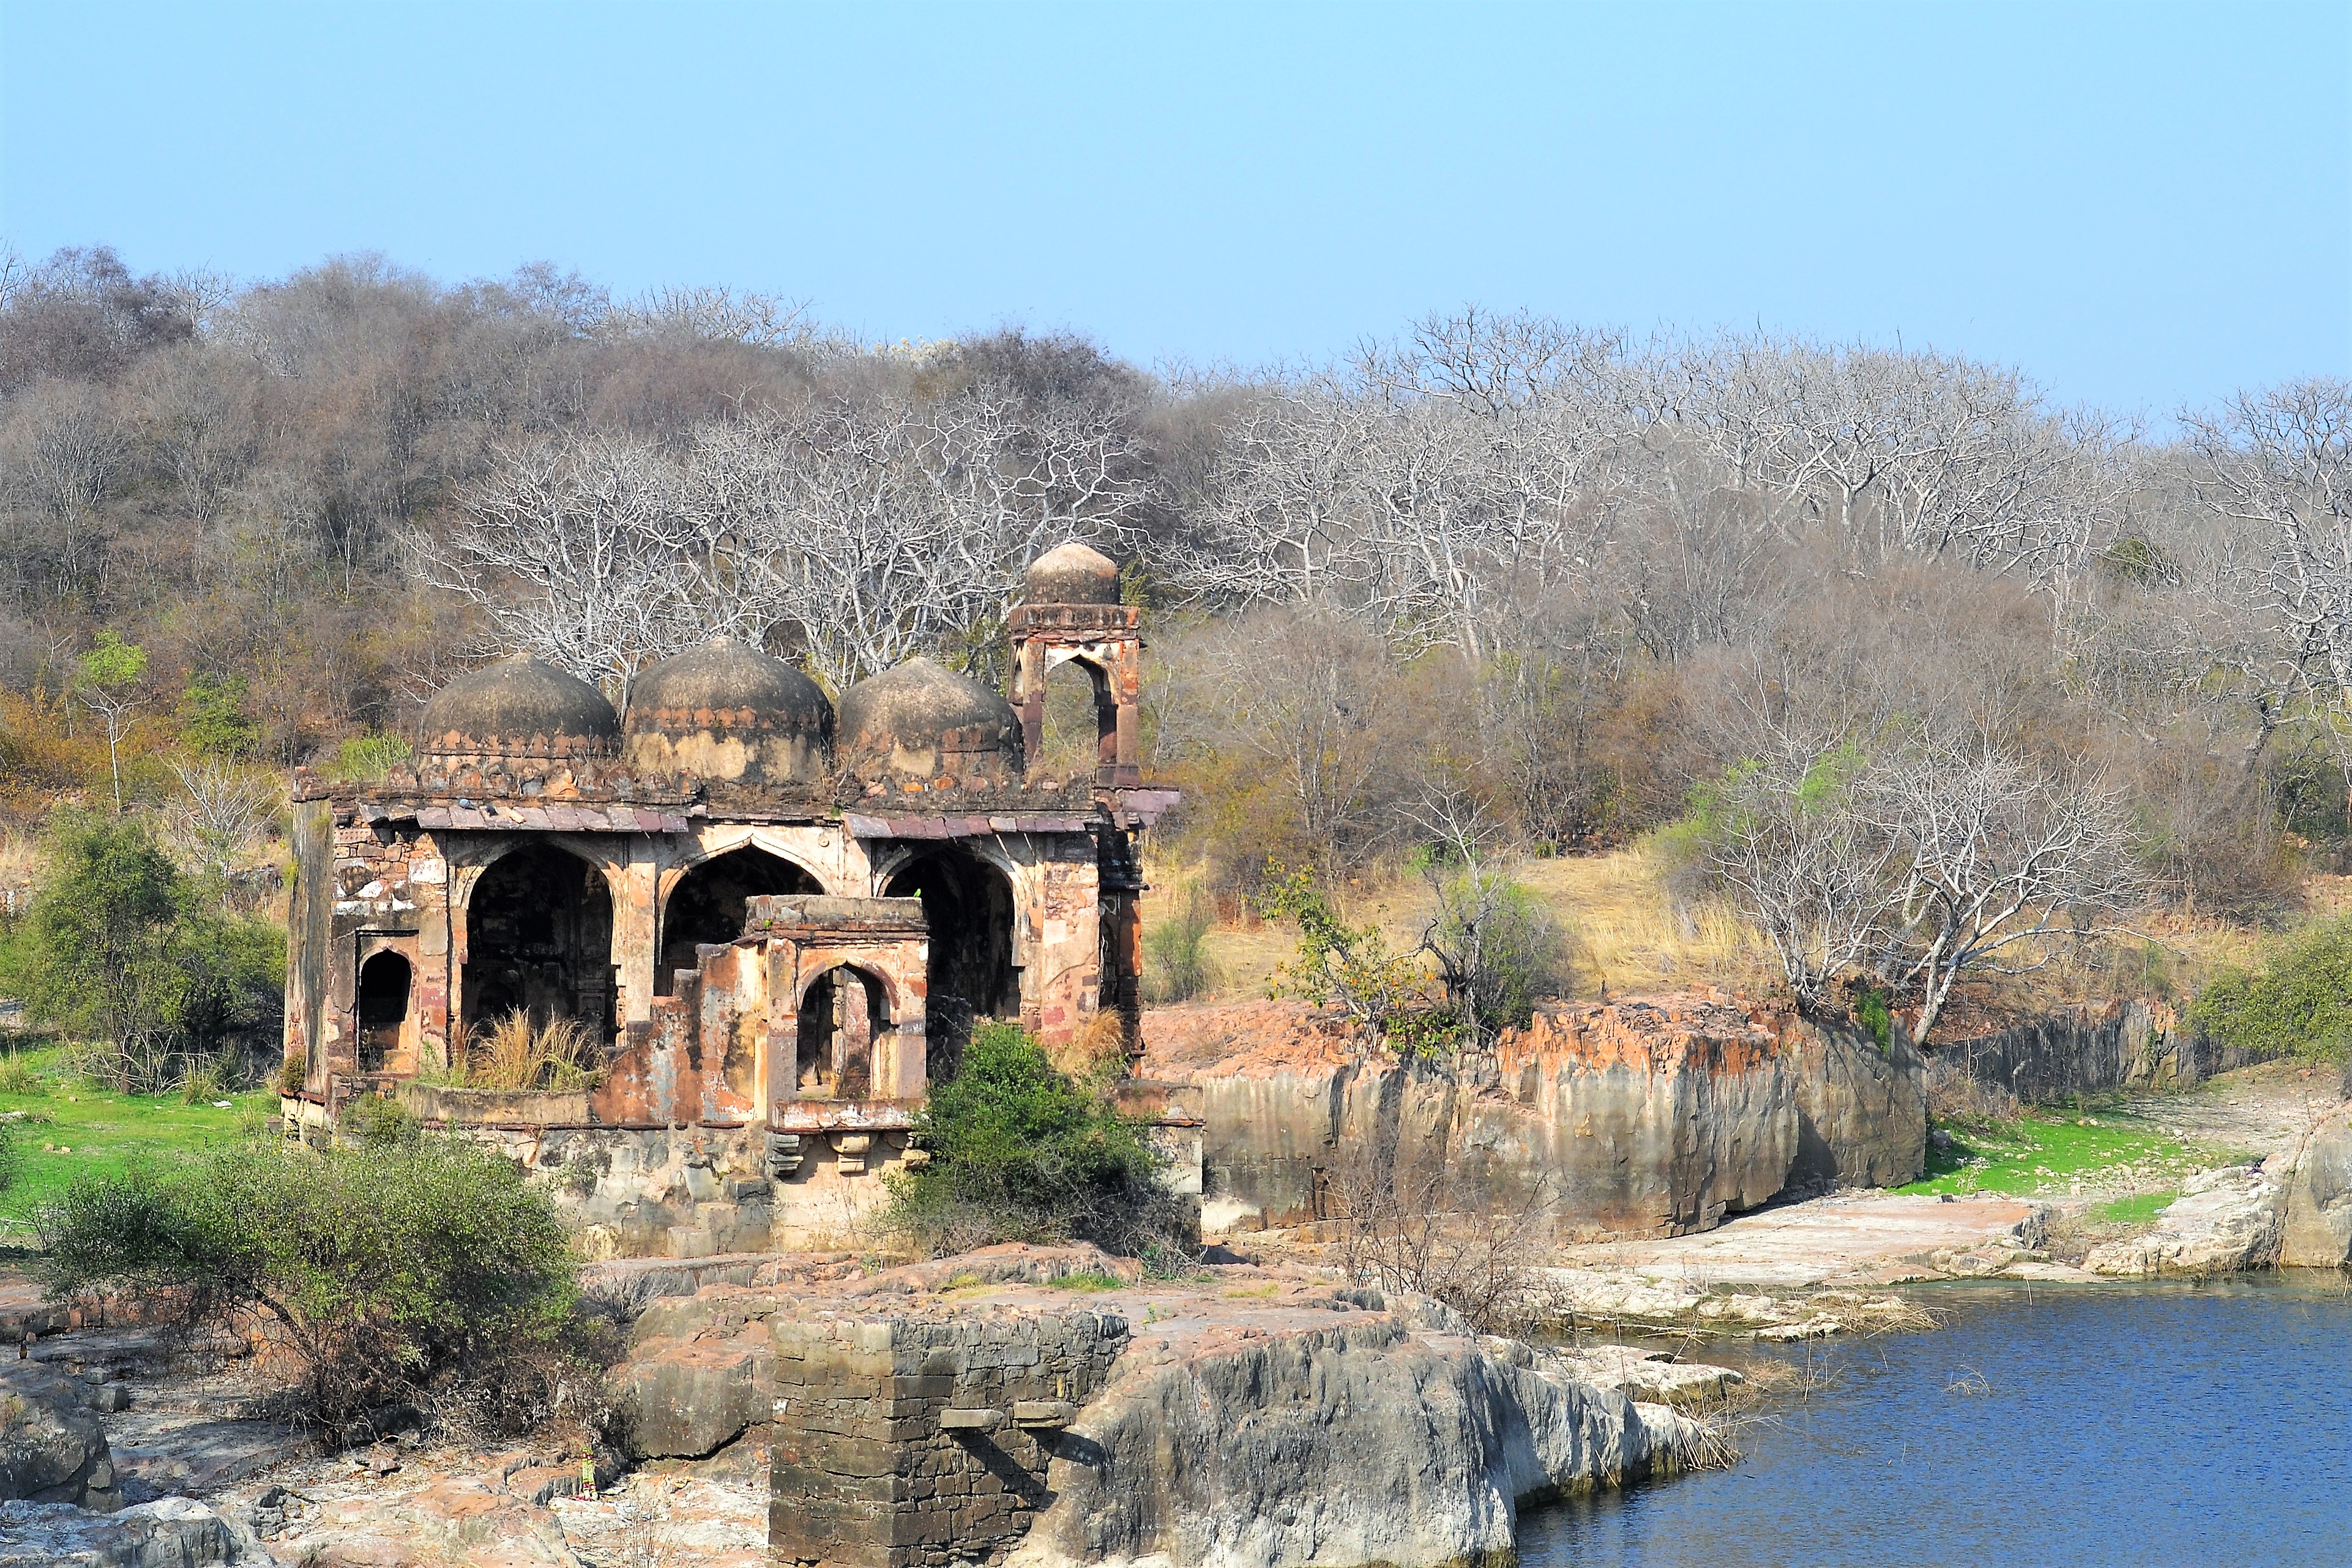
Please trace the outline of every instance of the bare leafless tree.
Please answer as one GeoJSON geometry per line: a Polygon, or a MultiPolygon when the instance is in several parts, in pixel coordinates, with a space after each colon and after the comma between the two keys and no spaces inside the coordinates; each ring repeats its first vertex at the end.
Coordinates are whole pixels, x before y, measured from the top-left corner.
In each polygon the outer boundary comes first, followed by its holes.
{"type": "Polygon", "coordinates": [[[717,588],[719,565],[697,526],[709,510],[688,489],[679,464],[651,442],[627,436],[599,434],[503,449],[492,472],[463,493],[461,515],[445,534],[413,530],[407,542],[419,576],[480,606],[493,625],[498,644],[534,654],[583,679],[607,685],[625,704],[628,687],[644,665],[733,626],[741,613],[736,602],[717,588]]]}
{"type": "Polygon", "coordinates": [[[1979,742],[1920,741],[1879,762],[1853,803],[1862,822],[1885,844],[1891,885],[1899,892],[1893,924],[1892,974],[1918,999],[1912,1033],[1925,1041],[1961,977],[1972,973],[2025,973],[2050,962],[2049,939],[2096,927],[2144,896],[2144,880],[2132,857],[2133,837],[2122,793],[2095,776],[2053,773],[1979,742]]]}
{"type": "Polygon", "coordinates": [[[1808,1008],[1826,1005],[1833,981],[1878,947],[1899,895],[1890,876],[1894,849],[1854,809],[1870,759],[1850,732],[1774,721],[1759,724],[1751,750],[1705,794],[1702,813],[1704,865],[1736,896],[1775,950],[1790,990],[1808,1008]]]}
{"type": "Polygon", "coordinates": [[[182,791],[164,811],[165,839],[183,866],[201,877],[217,881],[224,903],[234,903],[237,876],[257,859],[284,811],[283,785],[273,776],[225,762],[173,762],[170,764],[182,791]]]}

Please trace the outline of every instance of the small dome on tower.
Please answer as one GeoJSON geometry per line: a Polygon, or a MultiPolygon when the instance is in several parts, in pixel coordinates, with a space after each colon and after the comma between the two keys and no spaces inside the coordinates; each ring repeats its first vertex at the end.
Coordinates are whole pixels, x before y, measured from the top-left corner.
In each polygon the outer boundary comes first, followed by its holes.
{"type": "Polygon", "coordinates": [[[708,778],[760,781],[808,780],[822,776],[834,723],[834,710],[815,683],[793,667],[739,641],[723,637],[652,666],[639,676],[632,691],[625,728],[631,761],[650,771],[693,773],[708,778]]]}
{"type": "Polygon", "coordinates": [[[868,778],[889,776],[927,782],[943,777],[992,784],[1019,779],[1024,770],[1021,730],[1017,713],[998,692],[919,657],[904,665],[851,686],[839,703],[839,753],[845,766],[868,778]]]}
{"type": "Polygon", "coordinates": [[[518,655],[455,679],[426,703],[419,725],[419,751],[426,755],[560,757],[611,755],[621,730],[613,708],[594,687],[529,655],[518,655]]]}
{"type": "Polygon", "coordinates": [[[1045,553],[1028,566],[1024,574],[1024,599],[1028,604],[1117,605],[1119,601],[1118,566],[1109,559],[1083,542],[1069,541],[1045,553]]]}

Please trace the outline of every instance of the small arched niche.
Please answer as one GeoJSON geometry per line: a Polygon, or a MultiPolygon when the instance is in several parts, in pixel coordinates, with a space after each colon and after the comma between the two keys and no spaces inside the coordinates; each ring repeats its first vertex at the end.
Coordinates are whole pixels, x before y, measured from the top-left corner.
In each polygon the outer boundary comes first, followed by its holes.
{"type": "Polygon", "coordinates": [[[871,1097],[876,1044],[892,1026],[886,989],[877,975],[845,963],[823,972],[804,988],[799,1008],[795,1090],[800,1098],[853,1100],[871,1097]]]}
{"type": "Polygon", "coordinates": [[[416,1066],[408,1031],[413,973],[409,960],[398,952],[382,951],[368,956],[359,970],[356,1003],[359,1070],[363,1073],[414,1074],[416,1066]]]}
{"type": "Polygon", "coordinates": [[[715,857],[692,868],[672,890],[664,911],[661,945],[655,977],[656,994],[673,994],[676,972],[698,968],[698,946],[730,944],[743,934],[747,900],[752,897],[821,893],[818,880],[802,867],[754,846],[746,846],[715,857]]]}

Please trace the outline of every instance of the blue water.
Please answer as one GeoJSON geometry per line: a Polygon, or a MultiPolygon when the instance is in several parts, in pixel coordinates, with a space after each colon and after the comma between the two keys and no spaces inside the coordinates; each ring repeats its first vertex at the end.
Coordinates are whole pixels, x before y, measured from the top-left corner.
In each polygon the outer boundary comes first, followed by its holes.
{"type": "Polygon", "coordinates": [[[2352,1564],[2352,1299],[2341,1285],[2272,1279],[2191,1286],[2059,1290],[1975,1286],[1920,1293],[1949,1319],[1939,1331],[1809,1347],[1823,1384],[1739,1433],[1740,1465],[1533,1511],[1523,1518],[1520,1548],[1524,1568],[1765,1568],[1945,1564],[1961,1568],[2160,1568],[2173,1564],[2352,1564]]]}

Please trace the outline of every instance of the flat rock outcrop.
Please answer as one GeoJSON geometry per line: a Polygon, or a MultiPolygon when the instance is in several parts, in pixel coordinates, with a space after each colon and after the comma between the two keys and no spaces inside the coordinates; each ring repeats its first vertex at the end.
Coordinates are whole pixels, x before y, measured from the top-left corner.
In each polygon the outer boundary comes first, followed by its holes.
{"type": "Polygon", "coordinates": [[[1555,1004],[1451,1075],[1358,1047],[1341,1020],[1293,1002],[1162,1009],[1145,1014],[1142,1077],[1167,1085],[1203,1124],[1204,1229],[1245,1229],[1301,1224],[1324,1216],[1335,1149],[1362,1146],[1402,1125],[1433,1131],[1555,1192],[1572,1233],[1590,1238],[1683,1235],[1794,1192],[1909,1181],[1923,1168],[1927,1127],[1924,1065],[1899,1030],[1885,1049],[1861,1029],[1828,1026],[1704,992],[1607,1004],[1555,1004]]]}
{"type": "Polygon", "coordinates": [[[2282,1183],[2257,1164],[2208,1171],[2184,1183],[2183,1194],[2160,1214],[2154,1227],[2139,1236],[2092,1248],[2083,1262],[2087,1272],[2115,1276],[2201,1275],[2268,1268],[2278,1260],[2284,1226],[2285,1194],[2282,1183]]]}

